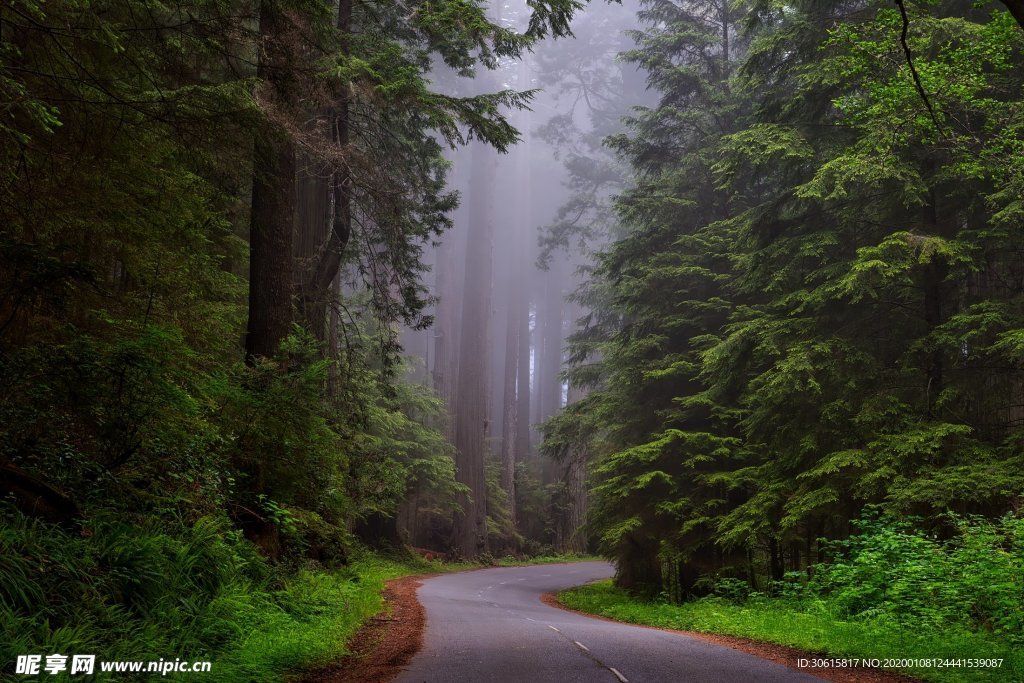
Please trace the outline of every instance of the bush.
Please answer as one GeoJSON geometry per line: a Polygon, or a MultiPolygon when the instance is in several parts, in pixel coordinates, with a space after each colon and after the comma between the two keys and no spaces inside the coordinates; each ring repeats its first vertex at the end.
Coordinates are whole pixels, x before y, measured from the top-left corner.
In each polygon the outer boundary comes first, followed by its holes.
{"type": "Polygon", "coordinates": [[[869,618],[938,630],[955,626],[987,631],[1019,643],[1024,643],[1024,519],[1009,515],[996,522],[975,518],[953,518],[958,532],[951,540],[942,540],[906,522],[870,519],[859,522],[861,533],[844,541],[832,542],[831,548],[835,556],[833,562],[817,565],[807,586],[808,593],[826,600],[842,614],[858,619],[869,618]]]}

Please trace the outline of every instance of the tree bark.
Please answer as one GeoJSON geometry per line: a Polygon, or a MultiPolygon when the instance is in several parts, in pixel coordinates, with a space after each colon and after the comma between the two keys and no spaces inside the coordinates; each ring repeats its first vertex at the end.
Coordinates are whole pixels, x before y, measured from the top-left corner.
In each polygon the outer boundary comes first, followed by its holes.
{"type": "Polygon", "coordinates": [[[541,326],[542,336],[542,354],[538,376],[540,391],[539,421],[544,421],[559,411],[562,404],[562,383],[559,375],[561,370],[563,338],[563,297],[562,286],[564,265],[556,260],[551,266],[546,278],[543,305],[543,318],[541,326]]]}
{"type": "MultiPolygon", "coordinates": [[[[562,552],[582,553],[588,548],[583,531],[586,522],[588,501],[586,484],[587,462],[587,454],[583,449],[574,448],[569,452],[562,482],[565,494],[563,517],[559,524],[561,531],[558,548],[562,552]]],[[[568,400],[570,404],[580,400],[586,396],[586,392],[576,386],[570,386],[568,400]]]]}
{"type": "Polygon", "coordinates": [[[523,287],[520,300],[516,326],[518,334],[517,344],[518,348],[519,363],[517,369],[517,437],[516,441],[517,451],[517,461],[524,462],[529,459],[531,451],[531,434],[530,415],[531,393],[530,379],[531,343],[529,312],[529,288],[523,287]]]}
{"type": "Polygon", "coordinates": [[[465,263],[456,402],[455,433],[457,479],[470,489],[470,494],[459,496],[460,511],[454,517],[452,546],[465,558],[475,557],[485,550],[487,541],[486,508],[486,487],[484,467],[488,421],[488,387],[490,339],[490,313],[492,281],[493,205],[496,165],[493,151],[477,143],[472,150],[472,171],[469,190],[470,208],[465,263]]]}
{"type": "MultiPolygon", "coordinates": [[[[321,312],[329,296],[329,291],[340,270],[345,250],[351,235],[351,191],[352,181],[344,160],[350,142],[349,119],[349,83],[342,83],[338,90],[330,117],[331,138],[335,154],[341,159],[333,161],[334,167],[330,179],[329,194],[333,208],[333,219],[326,237],[312,262],[303,287],[304,306],[308,304],[317,313],[321,312]]],[[[343,38],[341,50],[346,56],[348,52],[346,37],[352,31],[352,0],[339,0],[338,9],[337,27],[343,38]]]]}
{"type": "MultiPolygon", "coordinates": [[[[272,357],[290,330],[292,319],[292,264],[296,193],[295,178],[296,167],[294,145],[288,134],[276,126],[268,124],[256,137],[254,149],[254,172],[250,224],[250,268],[248,321],[246,339],[246,354],[250,362],[258,357],[272,357]]],[[[258,76],[265,89],[263,95],[278,103],[287,103],[292,89],[288,67],[292,51],[283,37],[287,30],[287,22],[280,8],[269,2],[262,2],[259,24],[260,43],[265,47],[258,66],[258,76]]]]}
{"type": "MultiPolygon", "coordinates": [[[[458,244],[462,232],[459,220],[446,234],[437,249],[435,269],[435,291],[439,299],[436,305],[436,319],[434,337],[434,364],[431,374],[434,388],[446,407],[448,419],[444,429],[448,442],[455,444],[456,401],[457,365],[459,346],[458,334],[461,304],[456,278],[459,249],[458,244]]],[[[456,163],[455,172],[461,168],[456,163]]]]}
{"type": "Polygon", "coordinates": [[[317,260],[320,249],[328,237],[332,216],[329,181],[321,164],[315,159],[300,155],[303,162],[298,172],[297,207],[297,222],[293,255],[296,261],[296,281],[294,285],[298,291],[302,317],[308,330],[322,343],[327,341],[328,333],[327,313],[329,302],[329,291],[317,296],[306,290],[306,283],[303,279],[311,264],[317,260]]]}
{"type": "Polygon", "coordinates": [[[516,508],[515,467],[518,448],[518,413],[517,388],[519,364],[523,361],[519,350],[519,340],[520,334],[518,317],[521,292],[516,282],[516,273],[514,266],[510,269],[508,287],[506,345],[504,362],[501,470],[501,484],[508,497],[510,517],[514,526],[517,519],[516,508]]]}

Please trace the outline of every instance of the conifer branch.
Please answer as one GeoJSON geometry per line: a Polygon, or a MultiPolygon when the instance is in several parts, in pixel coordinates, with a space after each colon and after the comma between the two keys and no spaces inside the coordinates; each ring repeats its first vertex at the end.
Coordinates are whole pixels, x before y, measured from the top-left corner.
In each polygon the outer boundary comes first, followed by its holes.
{"type": "Polygon", "coordinates": [[[909,19],[904,2],[904,0],[894,0],[900,11],[902,22],[902,29],[900,41],[917,90],[929,113],[940,135],[943,133],[943,128],[938,119],[934,109],[924,88],[913,60],[912,54],[907,41],[909,26],[909,19]]]}

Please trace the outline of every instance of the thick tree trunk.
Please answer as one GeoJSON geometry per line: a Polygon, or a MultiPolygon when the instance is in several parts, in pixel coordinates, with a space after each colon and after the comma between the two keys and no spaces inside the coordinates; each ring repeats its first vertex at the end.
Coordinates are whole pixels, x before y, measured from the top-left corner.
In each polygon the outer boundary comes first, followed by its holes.
{"type": "MultiPolygon", "coordinates": [[[[559,549],[563,552],[584,553],[587,545],[583,530],[586,523],[587,511],[587,490],[586,486],[587,454],[583,449],[574,448],[569,454],[563,482],[566,497],[562,523],[563,535],[559,549]]],[[[585,392],[576,387],[570,386],[568,399],[570,404],[585,397],[585,392]]]]}
{"type": "MultiPolygon", "coordinates": [[[[321,190],[333,208],[329,230],[326,230],[304,272],[303,295],[303,306],[311,315],[324,317],[329,298],[329,291],[340,270],[345,250],[351,235],[351,190],[352,180],[347,171],[346,163],[334,159],[329,181],[321,190]]],[[[347,153],[350,140],[349,123],[349,83],[342,83],[336,95],[333,110],[330,114],[330,132],[335,154],[341,156],[347,153]]],[[[337,26],[342,36],[347,36],[352,30],[352,0],[339,0],[337,26]]],[[[323,329],[323,325],[311,321],[311,330],[323,329]]],[[[347,46],[343,41],[342,50],[347,52],[347,46]]],[[[324,336],[317,335],[322,341],[324,336]]]]}
{"type": "Polygon", "coordinates": [[[522,361],[519,349],[519,328],[517,319],[521,292],[516,282],[515,269],[512,268],[509,279],[507,309],[506,346],[504,359],[502,441],[501,462],[501,484],[508,497],[510,516],[514,526],[517,518],[516,507],[515,470],[517,452],[518,426],[518,415],[517,386],[519,365],[522,361]]]}
{"type": "Polygon", "coordinates": [[[488,383],[490,347],[490,309],[492,281],[493,203],[496,165],[493,151],[477,143],[472,152],[472,172],[469,191],[470,211],[465,263],[456,402],[455,433],[457,479],[470,489],[470,494],[460,496],[459,503],[462,510],[455,515],[452,546],[466,558],[476,557],[486,548],[487,538],[486,511],[485,455],[488,426],[488,383]]]}
{"type": "MultiPolygon", "coordinates": [[[[943,323],[943,305],[945,294],[944,283],[949,271],[947,261],[940,255],[933,255],[930,263],[925,266],[924,283],[923,317],[930,332],[943,323]]],[[[943,389],[944,379],[944,355],[941,348],[936,348],[927,355],[925,371],[926,377],[925,397],[927,414],[931,417],[935,416],[935,403],[943,389]]],[[[922,220],[928,235],[944,235],[938,219],[937,195],[932,189],[929,200],[922,210],[922,220]]]]}
{"type": "MultiPolygon", "coordinates": [[[[269,124],[256,138],[254,152],[254,176],[251,201],[249,310],[246,341],[246,358],[271,357],[276,353],[281,342],[289,333],[292,320],[292,262],[296,191],[295,180],[296,165],[294,145],[288,134],[269,124]]],[[[287,22],[279,7],[265,1],[261,8],[259,28],[260,41],[264,48],[258,68],[258,76],[266,90],[261,94],[277,103],[287,102],[291,89],[288,67],[291,51],[281,37],[287,32],[287,22]]]]}
{"type": "Polygon", "coordinates": [[[458,335],[461,305],[457,282],[458,242],[461,232],[458,220],[455,227],[446,234],[437,249],[435,269],[435,291],[439,298],[436,308],[436,321],[434,329],[434,364],[431,372],[433,385],[438,396],[442,399],[448,414],[445,432],[448,442],[455,444],[456,404],[455,400],[458,375],[457,363],[459,347],[458,335]]]}
{"type": "Polygon", "coordinates": [[[517,371],[517,436],[516,440],[517,454],[517,461],[524,462],[529,459],[531,451],[531,436],[530,413],[531,392],[530,379],[531,345],[529,314],[529,288],[523,287],[519,304],[516,326],[518,337],[517,343],[519,360],[517,371]]]}
{"type": "Polygon", "coordinates": [[[538,378],[540,389],[539,421],[544,421],[558,412],[562,404],[562,382],[558,375],[561,371],[563,340],[563,308],[564,304],[562,286],[564,265],[556,262],[552,264],[546,278],[543,304],[542,337],[542,354],[538,378]]]}
{"type": "MultiPolygon", "coordinates": [[[[512,270],[521,277],[511,302],[512,308],[509,321],[516,333],[517,368],[515,460],[523,463],[529,458],[531,449],[530,400],[531,343],[529,314],[531,289],[523,280],[528,272],[534,270],[531,246],[535,240],[532,217],[533,198],[530,168],[533,124],[530,110],[524,109],[519,114],[518,126],[522,132],[523,140],[516,151],[515,184],[512,195],[517,197],[513,241],[516,255],[521,271],[512,270]]],[[[530,59],[528,55],[521,63],[518,83],[524,85],[530,83],[532,70],[530,59]]]]}
{"type": "Polygon", "coordinates": [[[303,164],[298,172],[297,213],[298,217],[294,242],[294,255],[297,275],[294,285],[298,291],[302,317],[308,330],[321,342],[326,342],[328,335],[327,315],[330,292],[314,293],[306,291],[305,275],[316,261],[322,246],[328,237],[332,216],[329,181],[321,164],[311,158],[302,157],[303,164]]]}

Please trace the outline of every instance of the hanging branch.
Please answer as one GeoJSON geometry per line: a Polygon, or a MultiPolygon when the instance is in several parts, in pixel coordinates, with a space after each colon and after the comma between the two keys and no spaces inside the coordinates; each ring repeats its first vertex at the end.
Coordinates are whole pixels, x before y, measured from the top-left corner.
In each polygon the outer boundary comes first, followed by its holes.
{"type": "Polygon", "coordinates": [[[904,2],[904,0],[894,0],[900,11],[902,19],[902,29],[900,41],[917,90],[929,113],[935,125],[938,132],[942,134],[943,128],[939,121],[918,74],[913,59],[907,40],[909,28],[909,19],[904,2]]]}

